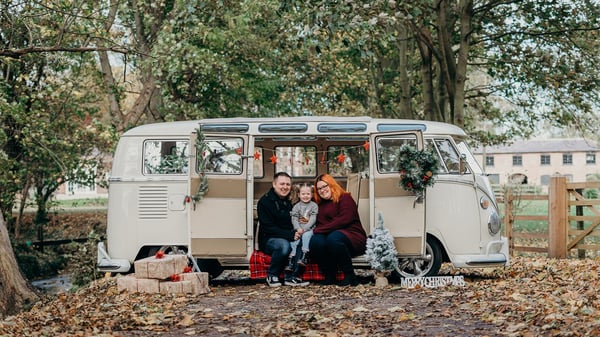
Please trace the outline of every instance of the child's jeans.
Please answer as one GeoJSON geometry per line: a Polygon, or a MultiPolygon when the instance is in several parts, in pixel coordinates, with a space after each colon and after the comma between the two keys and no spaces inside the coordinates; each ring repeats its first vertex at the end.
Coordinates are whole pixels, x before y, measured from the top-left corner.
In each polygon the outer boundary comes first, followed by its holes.
{"type": "Polygon", "coordinates": [[[291,250],[290,256],[295,256],[296,254],[297,248],[301,241],[302,243],[302,252],[307,252],[309,251],[309,247],[310,239],[311,239],[313,235],[313,231],[312,230],[308,230],[302,234],[301,239],[300,239],[290,242],[291,250]]]}

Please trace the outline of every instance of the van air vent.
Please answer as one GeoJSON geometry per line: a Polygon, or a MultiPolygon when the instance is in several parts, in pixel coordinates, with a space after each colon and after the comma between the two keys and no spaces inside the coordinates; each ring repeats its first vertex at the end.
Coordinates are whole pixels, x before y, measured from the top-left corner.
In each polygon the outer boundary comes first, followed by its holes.
{"type": "Polygon", "coordinates": [[[167,219],[168,199],[167,186],[140,186],[138,192],[138,211],[139,219],[158,220],[163,219],[167,219]]]}

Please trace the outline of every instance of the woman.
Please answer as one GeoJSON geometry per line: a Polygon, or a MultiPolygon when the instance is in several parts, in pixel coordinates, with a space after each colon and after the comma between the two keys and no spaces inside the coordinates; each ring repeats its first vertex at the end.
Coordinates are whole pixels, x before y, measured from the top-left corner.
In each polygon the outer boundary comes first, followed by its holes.
{"type": "Polygon", "coordinates": [[[346,286],[359,284],[352,263],[352,258],[364,254],[366,247],[366,233],[360,221],[357,206],[350,194],[343,189],[330,174],[322,174],[317,177],[314,184],[315,188],[314,199],[319,206],[316,225],[313,231],[314,234],[310,242],[311,257],[317,262],[326,279],[321,284],[326,285],[335,284],[338,267],[344,274],[344,278],[339,285],[346,286]]]}

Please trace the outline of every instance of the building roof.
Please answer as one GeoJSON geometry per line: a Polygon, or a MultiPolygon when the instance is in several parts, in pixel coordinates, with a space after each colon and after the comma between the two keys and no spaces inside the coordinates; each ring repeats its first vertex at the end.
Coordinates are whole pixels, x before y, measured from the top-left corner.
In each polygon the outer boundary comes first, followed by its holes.
{"type": "MultiPolygon", "coordinates": [[[[544,153],[561,152],[565,153],[570,152],[596,152],[600,151],[600,147],[595,142],[591,140],[580,138],[574,139],[555,139],[533,140],[526,140],[516,141],[509,145],[503,145],[486,147],[485,150],[486,154],[520,153],[544,153]]],[[[483,151],[483,148],[479,147],[473,152],[480,155],[483,151]]]]}

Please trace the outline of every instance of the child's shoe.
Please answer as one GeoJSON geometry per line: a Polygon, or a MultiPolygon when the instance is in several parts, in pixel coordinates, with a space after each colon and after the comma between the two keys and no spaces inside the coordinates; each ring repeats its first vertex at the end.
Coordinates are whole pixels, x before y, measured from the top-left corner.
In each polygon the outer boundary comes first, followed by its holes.
{"type": "Polygon", "coordinates": [[[287,271],[292,271],[293,269],[293,257],[291,257],[288,259],[288,263],[284,270],[287,271]]]}
{"type": "Polygon", "coordinates": [[[304,267],[308,264],[307,252],[303,252],[298,262],[298,265],[304,267]]]}

